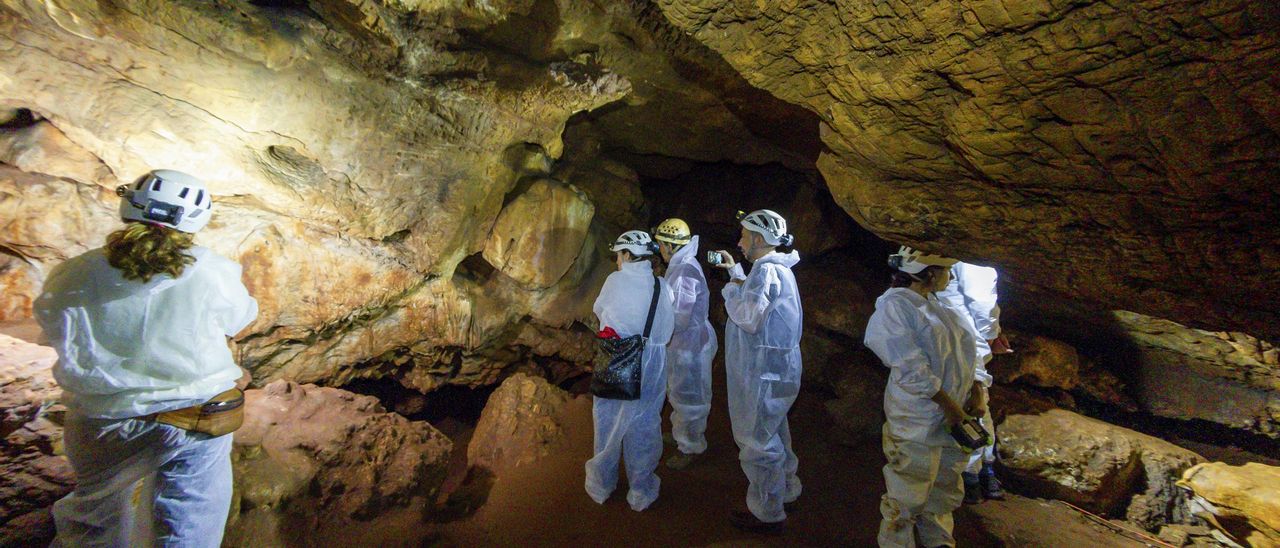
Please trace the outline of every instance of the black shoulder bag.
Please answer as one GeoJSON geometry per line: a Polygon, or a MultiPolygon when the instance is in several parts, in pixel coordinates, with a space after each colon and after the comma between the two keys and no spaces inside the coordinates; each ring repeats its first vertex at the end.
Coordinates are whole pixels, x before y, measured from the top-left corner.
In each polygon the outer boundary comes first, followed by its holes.
{"type": "Polygon", "coordinates": [[[607,339],[599,339],[600,344],[590,388],[591,393],[596,397],[620,400],[638,400],[641,394],[643,355],[653,322],[660,291],[659,279],[654,277],[653,294],[643,335],[634,335],[625,338],[607,339]]]}

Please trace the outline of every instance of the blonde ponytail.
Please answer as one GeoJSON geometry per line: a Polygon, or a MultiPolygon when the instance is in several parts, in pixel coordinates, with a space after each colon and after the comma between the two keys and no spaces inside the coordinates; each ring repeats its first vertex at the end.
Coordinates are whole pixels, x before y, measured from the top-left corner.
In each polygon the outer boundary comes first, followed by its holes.
{"type": "Polygon", "coordinates": [[[166,274],[173,278],[179,277],[187,266],[194,263],[195,258],[185,252],[194,245],[192,234],[157,225],[138,222],[130,222],[124,228],[107,235],[106,255],[109,265],[121,271],[125,279],[144,282],[159,274],[166,274]]]}

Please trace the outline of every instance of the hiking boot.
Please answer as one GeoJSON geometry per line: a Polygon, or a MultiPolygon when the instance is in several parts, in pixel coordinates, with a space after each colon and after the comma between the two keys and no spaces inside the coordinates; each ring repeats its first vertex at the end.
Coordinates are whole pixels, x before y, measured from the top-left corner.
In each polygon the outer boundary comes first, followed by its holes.
{"type": "MultiPolygon", "coordinates": [[[[990,464],[984,464],[979,476],[981,485],[982,495],[985,499],[992,500],[1005,500],[1005,494],[1001,486],[1000,482],[996,477],[993,469],[990,464]]],[[[968,497],[967,480],[966,481],[966,501],[968,497]]]]}
{"type": "Polygon", "coordinates": [[[765,534],[777,534],[782,532],[785,526],[785,520],[777,522],[763,522],[758,519],[748,511],[736,510],[731,513],[729,521],[734,527],[745,532],[765,534]]]}
{"type": "Polygon", "coordinates": [[[978,504],[984,501],[983,485],[978,474],[964,472],[962,475],[964,487],[964,495],[963,504],[978,504]]]}
{"type": "Polygon", "coordinates": [[[683,470],[701,459],[704,454],[689,454],[677,451],[676,454],[666,460],[665,464],[668,468],[676,470],[683,470]]]}

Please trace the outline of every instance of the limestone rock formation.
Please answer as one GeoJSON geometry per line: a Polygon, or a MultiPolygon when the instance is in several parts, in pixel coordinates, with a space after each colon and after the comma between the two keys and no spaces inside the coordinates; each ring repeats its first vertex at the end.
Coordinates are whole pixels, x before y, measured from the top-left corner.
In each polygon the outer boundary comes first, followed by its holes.
{"type": "Polygon", "coordinates": [[[1036,335],[1030,335],[1008,329],[1004,330],[1016,351],[1011,354],[994,356],[986,367],[994,375],[996,382],[1005,384],[1014,383],[1037,387],[1064,390],[1089,397],[1094,400],[1128,410],[1136,410],[1136,405],[1126,393],[1124,383],[1111,371],[1097,366],[1094,362],[1080,355],[1074,347],[1058,340],[1036,335]]]}
{"type": "Polygon", "coordinates": [[[1154,414],[1174,418],[1208,420],[1280,439],[1280,350],[1267,342],[1239,332],[1210,332],[1189,328],[1174,322],[1126,312],[1115,312],[1116,322],[1124,328],[1132,347],[1125,354],[1135,372],[1135,395],[1143,409],[1154,414]]]}
{"type": "Polygon", "coordinates": [[[1018,382],[1040,387],[1050,387],[1068,390],[1075,389],[1080,382],[1081,359],[1075,348],[1062,342],[1039,336],[1015,337],[1017,351],[1006,359],[994,359],[987,366],[989,371],[1002,382],[1018,382]]]}
{"type": "Polygon", "coordinates": [[[1173,2],[1154,0],[1122,4],[1088,0],[1067,2],[911,1],[892,3],[733,2],[728,0],[659,0],[669,21],[725,57],[749,82],[821,116],[825,151],[818,164],[836,199],[857,221],[885,238],[930,248],[945,248],[961,258],[987,257],[1026,286],[1041,286],[1111,309],[1128,309],[1204,326],[1235,329],[1277,338],[1280,298],[1268,278],[1280,265],[1275,243],[1280,240],[1271,185],[1280,164],[1280,112],[1272,100],[1280,84],[1272,70],[1280,56],[1275,26],[1280,16],[1273,6],[1244,0],[1173,2]]]}
{"type": "Polygon", "coordinates": [[[51,376],[51,367],[57,357],[52,348],[31,344],[0,333],[0,438],[4,439],[0,453],[0,545],[9,546],[37,544],[51,540],[54,532],[52,518],[47,508],[74,488],[74,473],[62,454],[61,406],[57,403],[62,393],[51,376]]]}
{"type": "Polygon", "coordinates": [[[511,467],[532,462],[545,455],[549,446],[563,437],[564,433],[559,411],[570,398],[568,393],[550,384],[543,378],[518,373],[505,380],[490,397],[478,422],[467,451],[468,466],[481,467],[498,474],[511,467]]]}
{"type": "Polygon", "coordinates": [[[1280,546],[1280,468],[1256,463],[1249,463],[1242,466],[1232,466],[1218,462],[1199,464],[1185,471],[1178,485],[1192,490],[1195,498],[1191,505],[1198,514],[1216,523],[1235,538],[1255,547],[1269,547],[1280,546]]]}
{"type": "Polygon", "coordinates": [[[429,509],[445,476],[452,446],[448,439],[425,422],[413,422],[383,409],[376,399],[336,389],[280,381],[246,392],[246,422],[236,434],[233,458],[236,488],[226,542],[232,545],[284,545],[290,531],[300,527],[320,534],[338,532],[353,522],[367,522],[398,511],[422,514],[429,509]]]}
{"type": "Polygon", "coordinates": [[[245,279],[263,311],[239,345],[239,359],[260,378],[341,384],[354,378],[390,376],[424,392],[446,383],[491,384],[506,365],[536,356],[583,362],[570,352],[540,355],[521,334],[536,330],[572,349],[583,332],[570,326],[590,322],[589,303],[606,273],[608,255],[600,251],[621,218],[633,229],[647,221],[635,174],[588,146],[567,159],[562,135],[570,118],[614,102],[617,108],[590,119],[591,132],[637,154],[673,154],[706,162],[728,161],[810,167],[817,142],[786,135],[797,112],[812,131],[815,119],[797,107],[758,108],[760,101],[777,101],[751,86],[713,52],[671,28],[651,4],[562,1],[413,3],[337,1],[204,3],[133,0],[109,5],[70,0],[48,9],[32,3],[9,3],[0,16],[0,157],[0,319],[24,319],[49,267],[98,244],[115,227],[113,187],[158,166],[186,170],[204,178],[218,198],[217,215],[197,241],[245,265],[245,279]],[[591,170],[603,164],[630,186],[621,189],[591,170]],[[552,179],[582,186],[585,196],[552,179]],[[693,111],[700,123],[679,125],[693,111]]]}
{"type": "Polygon", "coordinates": [[[1153,527],[1162,523],[1187,521],[1190,517],[1185,508],[1185,495],[1173,484],[1184,470],[1204,460],[1199,455],[1159,439],[1056,408],[1041,415],[1015,415],[1007,417],[1000,429],[1004,468],[1011,483],[1023,492],[1068,501],[1096,512],[1114,515],[1124,507],[1123,517],[1147,527],[1153,527]]]}
{"type": "Polygon", "coordinates": [[[595,207],[577,188],[540,178],[513,201],[505,206],[499,215],[484,247],[483,256],[497,270],[526,285],[541,289],[549,287],[560,280],[576,259],[586,238],[595,207]]]}

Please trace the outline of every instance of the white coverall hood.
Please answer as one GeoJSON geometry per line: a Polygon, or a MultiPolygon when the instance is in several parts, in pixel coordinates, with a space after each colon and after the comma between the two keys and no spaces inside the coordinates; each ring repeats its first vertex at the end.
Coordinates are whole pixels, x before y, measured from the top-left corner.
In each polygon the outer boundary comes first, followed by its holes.
{"type": "Polygon", "coordinates": [[[718,341],[714,328],[708,319],[710,294],[702,267],[698,262],[699,238],[694,235],[690,242],[673,255],[665,277],[667,284],[673,289],[675,325],[671,341],[667,348],[668,399],[672,406],[672,434],[681,453],[696,454],[706,451],[705,429],[711,405],[712,389],[711,366],[718,348],[718,341]]]}
{"type": "MultiPolygon", "coordinates": [[[[615,489],[618,479],[619,460],[624,461],[630,490],[626,498],[634,511],[644,510],[658,498],[660,481],[654,472],[662,455],[661,410],[666,398],[665,347],[671,339],[674,325],[671,289],[662,281],[653,322],[642,360],[641,398],[629,401],[593,397],[594,443],[594,456],[585,463],[585,490],[593,500],[602,504],[615,489]]],[[[600,328],[611,327],[623,338],[643,333],[652,295],[654,276],[649,260],[623,264],[620,270],[608,276],[593,307],[600,328]]]]}
{"type": "Polygon", "coordinates": [[[735,440],[739,447],[741,465],[749,480],[747,506],[755,517],[764,522],[777,522],[786,518],[783,503],[794,501],[801,493],[801,485],[797,476],[798,460],[791,447],[789,427],[786,415],[798,395],[802,371],[800,344],[803,322],[803,313],[798,288],[791,267],[799,262],[799,254],[793,251],[786,254],[772,252],[753,263],[750,274],[744,275],[740,263],[730,269],[730,276],[742,283],[728,283],[722,291],[728,316],[725,332],[727,395],[735,440]]]}

